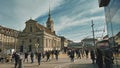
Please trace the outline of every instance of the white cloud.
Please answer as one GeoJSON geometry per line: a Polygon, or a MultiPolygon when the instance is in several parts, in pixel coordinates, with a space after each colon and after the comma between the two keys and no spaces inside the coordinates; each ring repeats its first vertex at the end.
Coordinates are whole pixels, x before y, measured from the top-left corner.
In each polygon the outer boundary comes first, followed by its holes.
{"type": "MultiPolygon", "coordinates": [[[[0,10],[1,11],[4,13],[0,13],[1,14],[5,14],[5,17],[4,15],[0,16],[1,18],[2,16],[2,20],[0,21],[4,22],[0,24],[3,25],[4,25],[8,24],[6,27],[8,27],[16,29],[20,30],[18,29],[23,29],[25,26],[25,21],[29,19],[31,17],[34,19],[38,17],[47,13],[48,13],[49,9],[49,0],[12,0],[14,1],[10,1],[10,4],[9,1],[3,1],[6,2],[6,3],[11,5],[8,6],[3,4],[0,6],[3,6],[4,9],[2,10],[0,10]],[[15,24],[16,26],[14,27],[9,24],[11,24],[15,24]],[[6,9],[5,5],[6,6],[8,7],[6,9]],[[9,17],[9,19],[5,18],[8,17],[9,17]]],[[[62,0],[51,0],[50,3],[51,1],[50,6],[52,11],[55,7],[56,7],[60,5],[62,2],[62,0]]]]}
{"type": "Polygon", "coordinates": [[[87,23],[92,21],[90,20],[101,20],[102,18],[102,20],[106,17],[102,16],[100,16],[92,17],[83,19],[73,20],[77,17],[70,18],[66,16],[62,17],[61,17],[59,21],[60,23],[56,25],[55,29],[56,27],[56,31],[60,31],[64,29],[66,29],[72,26],[82,25],[89,24],[87,23]]]}

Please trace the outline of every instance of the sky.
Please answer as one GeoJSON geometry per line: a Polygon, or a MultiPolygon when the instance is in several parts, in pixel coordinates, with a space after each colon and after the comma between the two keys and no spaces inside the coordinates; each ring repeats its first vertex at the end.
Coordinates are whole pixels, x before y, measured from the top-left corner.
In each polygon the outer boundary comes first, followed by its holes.
{"type": "Polygon", "coordinates": [[[49,8],[50,6],[51,15],[54,22],[54,28],[58,36],[63,36],[68,39],[72,40],[76,42],[80,42],[82,39],[87,38],[92,38],[92,31],[91,24],[91,20],[93,20],[95,33],[95,38],[98,38],[106,35],[107,34],[106,27],[104,12],[104,8],[99,8],[98,1],[98,0],[63,0],[0,0],[0,25],[6,27],[22,31],[25,27],[25,22],[31,18],[34,20],[39,21],[37,22],[45,26],[46,26],[46,22],[48,17],[49,8]],[[105,32],[103,31],[104,29],[105,31],[105,32]]]}

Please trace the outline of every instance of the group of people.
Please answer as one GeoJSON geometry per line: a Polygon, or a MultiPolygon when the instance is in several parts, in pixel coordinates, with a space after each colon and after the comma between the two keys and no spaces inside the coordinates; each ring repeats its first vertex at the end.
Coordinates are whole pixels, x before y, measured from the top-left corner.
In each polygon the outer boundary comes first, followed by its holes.
{"type": "MultiPolygon", "coordinates": [[[[114,68],[112,66],[114,58],[113,56],[113,52],[112,49],[108,48],[102,48],[104,49],[98,48],[96,50],[94,49],[84,49],[84,57],[88,58],[90,55],[91,61],[92,59],[92,64],[95,64],[96,63],[98,67],[99,68],[105,68],[103,67],[108,68],[114,68]]],[[[80,58],[81,59],[82,58],[81,51],[80,49],[71,49],[67,51],[69,58],[70,56],[71,62],[75,62],[74,61],[76,55],[76,58],[80,58]]]]}
{"type": "MultiPolygon", "coordinates": [[[[94,64],[96,63],[98,66],[98,68],[105,68],[103,67],[108,68],[112,68],[113,60],[114,60],[112,51],[111,50],[113,49],[108,48],[104,49],[98,48],[96,50],[94,49],[90,49],[90,50],[86,48],[86,49],[83,50],[79,49],[69,49],[65,51],[68,53],[66,53],[69,57],[71,61],[71,62],[75,62],[74,61],[75,58],[80,59],[83,57],[84,57],[88,58],[89,54],[92,61],[93,65],[94,64]]],[[[29,62],[29,59],[28,59],[30,56],[31,63],[34,63],[34,59],[36,58],[39,66],[41,63],[41,59],[45,58],[47,63],[49,61],[51,61],[49,60],[55,57],[56,60],[58,60],[59,51],[57,50],[53,50],[51,51],[40,52],[42,51],[35,52],[31,52],[19,53],[14,52],[12,55],[12,61],[16,62],[15,63],[15,68],[21,68],[22,64],[22,60],[24,62],[28,61],[26,62],[29,62]]]]}
{"type": "Polygon", "coordinates": [[[59,51],[57,50],[53,50],[51,51],[47,51],[43,52],[39,51],[34,53],[35,52],[31,52],[19,53],[14,52],[12,55],[12,59],[14,59],[15,63],[15,68],[22,66],[22,63],[28,61],[27,62],[29,61],[29,56],[32,64],[33,63],[34,63],[35,56],[38,62],[38,65],[40,65],[41,61],[41,59],[46,57],[46,62],[51,60],[50,59],[50,58],[54,58],[55,55],[55,59],[58,60],[59,51]],[[24,62],[22,62],[22,61],[23,61],[24,62]]]}
{"type": "Polygon", "coordinates": [[[70,51],[69,49],[67,53],[71,60],[71,62],[74,62],[75,54],[78,59],[80,58],[81,60],[81,53],[79,49],[70,49],[70,51]]]}

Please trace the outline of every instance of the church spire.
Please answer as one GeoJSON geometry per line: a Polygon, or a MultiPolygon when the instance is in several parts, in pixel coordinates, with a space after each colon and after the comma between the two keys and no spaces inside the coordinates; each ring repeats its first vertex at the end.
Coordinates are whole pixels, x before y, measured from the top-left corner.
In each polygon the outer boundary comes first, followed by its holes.
{"type": "Polygon", "coordinates": [[[50,19],[51,17],[51,15],[50,4],[51,3],[50,0],[49,1],[49,14],[48,15],[50,19]]]}
{"type": "Polygon", "coordinates": [[[49,15],[47,16],[51,17],[50,6],[49,4],[49,15]]]}
{"type": "Polygon", "coordinates": [[[46,23],[47,28],[50,30],[52,31],[50,32],[54,32],[54,23],[51,16],[50,5],[50,1],[49,4],[49,8],[48,19],[46,23]]]}

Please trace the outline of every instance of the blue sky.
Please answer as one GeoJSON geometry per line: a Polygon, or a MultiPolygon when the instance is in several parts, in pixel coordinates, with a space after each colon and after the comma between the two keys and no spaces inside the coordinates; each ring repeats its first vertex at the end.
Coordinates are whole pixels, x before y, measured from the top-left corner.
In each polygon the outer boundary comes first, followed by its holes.
{"type": "Polygon", "coordinates": [[[14,29],[21,30],[23,30],[25,26],[25,22],[31,18],[37,20],[40,24],[45,25],[48,17],[49,6],[49,2],[50,2],[50,6],[52,18],[54,22],[54,27],[57,34],[57,35],[64,36],[67,38],[72,40],[78,42],[84,38],[92,37],[91,22],[92,18],[95,25],[94,26],[95,30],[98,30],[95,33],[95,37],[102,37],[102,35],[106,35],[106,31],[105,32],[101,31],[104,29],[106,30],[105,21],[104,10],[104,8],[99,8],[98,5],[98,1],[96,0],[61,0],[0,0],[0,9],[3,9],[1,10],[0,11],[0,25],[14,29]]]}

